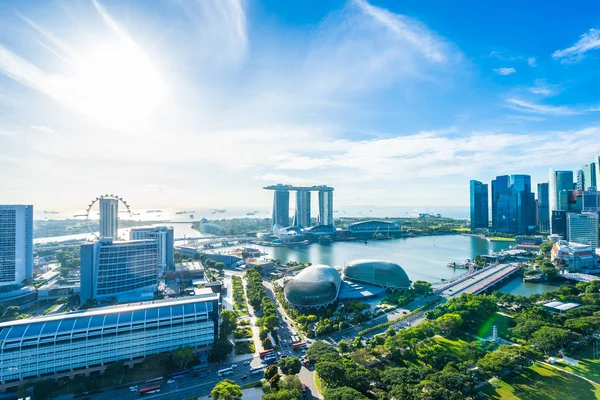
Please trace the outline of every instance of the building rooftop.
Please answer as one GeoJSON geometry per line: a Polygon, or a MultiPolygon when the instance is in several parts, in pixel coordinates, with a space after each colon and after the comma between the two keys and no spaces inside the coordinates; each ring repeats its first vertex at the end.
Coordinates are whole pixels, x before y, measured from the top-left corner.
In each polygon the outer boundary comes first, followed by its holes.
{"type": "Polygon", "coordinates": [[[276,185],[272,185],[263,187],[263,189],[270,190],[284,190],[295,191],[299,190],[312,191],[334,191],[334,188],[325,185],[305,186],[300,186],[288,185],[278,184],[276,185]]]}
{"type": "Polygon", "coordinates": [[[563,312],[580,306],[582,304],[574,303],[565,303],[558,301],[555,301],[543,304],[543,306],[549,308],[563,312]]]}

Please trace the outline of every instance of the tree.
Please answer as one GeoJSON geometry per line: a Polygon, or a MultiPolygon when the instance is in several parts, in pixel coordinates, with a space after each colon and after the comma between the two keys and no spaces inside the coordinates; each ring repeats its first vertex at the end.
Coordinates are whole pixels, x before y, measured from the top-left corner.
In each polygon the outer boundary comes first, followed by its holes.
{"type": "Polygon", "coordinates": [[[462,323],[462,319],[460,315],[453,313],[449,313],[437,318],[436,323],[439,329],[442,336],[450,336],[454,334],[458,330],[462,323]]]}
{"type": "Polygon", "coordinates": [[[543,254],[547,254],[549,255],[553,246],[553,242],[551,241],[545,241],[547,242],[543,242],[540,246],[540,250],[543,254]]]}
{"type": "Polygon", "coordinates": [[[505,345],[500,345],[496,351],[487,354],[477,362],[477,367],[479,367],[483,374],[489,377],[494,376],[500,376],[505,371],[512,371],[518,366],[526,366],[531,363],[530,359],[534,355],[530,352],[525,347],[505,345]]]}
{"type": "Polygon", "coordinates": [[[564,329],[547,326],[543,326],[533,334],[529,344],[531,344],[542,351],[547,354],[550,350],[556,350],[564,347],[568,343],[573,341],[577,336],[573,333],[564,329]]]}
{"type": "Polygon", "coordinates": [[[337,345],[337,348],[340,353],[343,354],[349,353],[351,349],[350,345],[344,340],[340,340],[337,345]]]}
{"type": "Polygon", "coordinates": [[[209,396],[214,400],[238,400],[242,399],[243,394],[240,386],[235,382],[231,380],[227,379],[216,384],[209,396]]]}
{"type": "Polygon", "coordinates": [[[46,379],[36,383],[33,389],[33,397],[36,399],[46,399],[50,398],[50,396],[58,387],[57,383],[51,379],[46,379]]]}
{"type": "Polygon", "coordinates": [[[316,370],[320,378],[330,387],[338,387],[346,385],[345,372],[344,366],[338,362],[322,361],[316,364],[316,370]]]}
{"type": "Polygon", "coordinates": [[[221,361],[226,358],[226,356],[233,350],[233,346],[228,340],[222,339],[215,343],[212,348],[210,353],[210,357],[211,361],[221,361]]]}
{"type": "Polygon", "coordinates": [[[221,326],[223,338],[232,333],[237,327],[237,315],[234,311],[230,310],[223,310],[221,313],[222,323],[221,321],[221,326]]]}
{"type": "Polygon", "coordinates": [[[431,290],[431,285],[430,283],[425,281],[418,280],[414,282],[413,283],[413,290],[416,294],[421,295],[427,295],[431,293],[432,289],[431,290]]]}
{"type": "Polygon", "coordinates": [[[117,361],[119,362],[114,362],[109,365],[106,369],[104,373],[106,378],[113,382],[115,384],[120,384],[124,376],[125,372],[124,365],[122,361],[117,361]]]}
{"type": "Polygon", "coordinates": [[[326,343],[319,341],[317,341],[311,345],[307,351],[306,354],[307,359],[313,364],[315,364],[328,357],[330,359],[334,357],[336,358],[340,358],[339,354],[336,351],[332,346],[326,343]]]}
{"type": "Polygon", "coordinates": [[[292,356],[288,356],[279,360],[279,367],[283,373],[283,374],[288,375],[294,375],[299,373],[301,369],[301,363],[298,357],[292,356]]]}
{"type": "Polygon", "coordinates": [[[176,350],[172,352],[173,360],[180,370],[185,369],[189,364],[193,363],[195,359],[195,355],[191,346],[186,346],[185,347],[181,347],[176,350]]]}
{"type": "Polygon", "coordinates": [[[278,369],[277,365],[270,365],[265,369],[264,374],[266,380],[270,380],[272,377],[278,373],[278,369]]]}
{"type": "Polygon", "coordinates": [[[174,254],[174,262],[176,263],[180,263],[182,259],[181,255],[179,251],[175,251],[174,254]]]}
{"type": "Polygon", "coordinates": [[[264,349],[267,350],[272,349],[273,347],[272,340],[271,342],[270,338],[267,337],[261,342],[264,349]]]}
{"type": "Polygon", "coordinates": [[[367,397],[366,397],[356,390],[352,388],[348,387],[340,387],[338,388],[333,388],[325,390],[324,399],[327,400],[367,400],[367,397]]]}
{"type": "Polygon", "coordinates": [[[549,261],[545,261],[541,264],[540,268],[542,273],[547,279],[552,280],[556,279],[558,276],[558,271],[554,265],[550,262],[549,261]]]}

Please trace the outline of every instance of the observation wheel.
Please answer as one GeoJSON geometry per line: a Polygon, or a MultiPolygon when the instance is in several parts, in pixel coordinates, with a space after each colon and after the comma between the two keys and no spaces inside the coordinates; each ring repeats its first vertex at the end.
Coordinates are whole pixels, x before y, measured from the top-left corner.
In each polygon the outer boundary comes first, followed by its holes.
{"type": "MultiPolygon", "coordinates": [[[[89,230],[92,235],[97,239],[99,239],[99,236],[92,227],[92,223],[94,222],[93,216],[94,212],[94,207],[99,204],[100,200],[115,200],[122,204],[125,208],[125,210],[119,210],[119,214],[120,212],[127,213],[128,216],[132,217],[133,215],[132,211],[128,203],[121,197],[117,195],[111,194],[107,194],[94,198],[89,204],[86,209],[86,222],[89,230]]],[[[98,213],[99,216],[99,210],[98,213]]]]}

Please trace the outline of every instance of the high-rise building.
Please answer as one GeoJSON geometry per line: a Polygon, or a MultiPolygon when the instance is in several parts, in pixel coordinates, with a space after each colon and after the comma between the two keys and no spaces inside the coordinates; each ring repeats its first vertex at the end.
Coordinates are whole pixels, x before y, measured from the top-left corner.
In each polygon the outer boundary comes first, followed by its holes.
{"type": "Polygon", "coordinates": [[[130,229],[130,240],[153,240],[157,241],[158,249],[158,264],[162,267],[170,267],[174,266],[174,231],[173,227],[161,226],[154,227],[134,228],[130,229]]]}
{"type": "Polygon", "coordinates": [[[584,171],[582,170],[578,170],[576,174],[575,189],[580,191],[584,190],[584,171]]]}
{"type": "Polygon", "coordinates": [[[294,222],[294,226],[301,228],[310,227],[311,223],[311,192],[308,190],[298,190],[296,193],[296,206],[294,222]]]}
{"type": "Polygon", "coordinates": [[[567,221],[566,212],[561,210],[552,210],[551,213],[551,234],[558,235],[564,239],[568,238],[567,237],[567,221]]]}
{"type": "Polygon", "coordinates": [[[475,180],[470,180],[470,223],[471,229],[484,228],[488,228],[489,223],[488,210],[488,185],[475,180]]]}
{"type": "Polygon", "coordinates": [[[491,183],[492,219],[492,229],[498,230],[498,215],[497,207],[500,196],[508,191],[510,184],[510,178],[507,174],[503,176],[498,176],[491,183]]]}
{"type": "Polygon", "coordinates": [[[334,226],[333,207],[333,190],[319,190],[319,212],[318,221],[319,225],[334,226]]]}
{"type": "Polygon", "coordinates": [[[597,248],[598,246],[598,213],[583,213],[579,214],[573,213],[567,213],[567,233],[569,242],[584,244],[597,248]]]}
{"type": "Polygon", "coordinates": [[[286,188],[285,190],[274,190],[274,196],[272,221],[273,225],[277,225],[281,227],[287,227],[290,225],[289,210],[289,192],[286,188]]]}
{"type": "Polygon", "coordinates": [[[538,204],[537,202],[538,210],[538,229],[543,232],[549,232],[550,228],[550,219],[548,197],[548,193],[549,187],[548,183],[540,183],[537,185],[538,199],[538,204]]]}
{"type": "Polygon", "coordinates": [[[583,174],[583,186],[582,191],[590,187],[597,187],[596,163],[592,161],[592,163],[584,165],[582,168],[583,174]]]}
{"type": "Polygon", "coordinates": [[[101,198],[99,202],[100,211],[99,228],[99,234],[101,238],[113,238],[114,240],[118,240],[118,208],[119,200],[112,198],[101,198]]]}
{"type": "Polygon", "coordinates": [[[587,190],[583,191],[582,196],[583,201],[582,206],[582,211],[585,212],[596,212],[596,213],[600,212],[600,192],[594,187],[589,187],[587,190]]]}
{"type": "Polygon", "coordinates": [[[32,277],[33,255],[33,205],[0,205],[0,287],[7,286],[20,285],[25,280],[32,277]]]}
{"type": "Polygon", "coordinates": [[[83,244],[80,251],[81,267],[81,279],[80,300],[83,305],[88,300],[99,300],[126,295],[133,295],[152,294],[157,290],[158,280],[158,243],[154,240],[126,241],[114,241],[109,238],[103,238],[93,243],[83,244]]]}
{"type": "MultiPolygon", "coordinates": [[[[559,197],[559,193],[564,190],[569,191],[573,190],[573,171],[555,171],[551,169],[549,175],[549,208],[550,212],[556,210],[561,210],[558,206],[559,197]]],[[[552,219],[550,219],[551,223],[552,225],[552,219]]]]}

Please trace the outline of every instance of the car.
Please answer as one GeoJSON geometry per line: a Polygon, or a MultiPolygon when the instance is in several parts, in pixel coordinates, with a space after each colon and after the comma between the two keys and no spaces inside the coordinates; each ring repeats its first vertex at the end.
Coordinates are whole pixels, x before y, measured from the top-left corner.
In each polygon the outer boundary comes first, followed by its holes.
{"type": "Polygon", "coordinates": [[[233,364],[232,363],[231,368],[235,368],[234,369],[238,367],[238,365],[237,364],[233,364]]]}
{"type": "Polygon", "coordinates": [[[248,375],[244,375],[240,378],[243,380],[248,378],[248,375]]]}
{"type": "Polygon", "coordinates": [[[133,392],[134,392],[138,390],[138,386],[132,386],[128,389],[133,392]]]}
{"type": "Polygon", "coordinates": [[[175,383],[175,380],[171,379],[170,379],[166,382],[169,384],[175,383]]]}
{"type": "Polygon", "coordinates": [[[251,363],[249,362],[251,361],[247,360],[243,362],[244,365],[248,365],[251,363]]]}
{"type": "Polygon", "coordinates": [[[305,342],[309,344],[311,343],[311,340],[310,339],[306,339],[305,342]]]}

